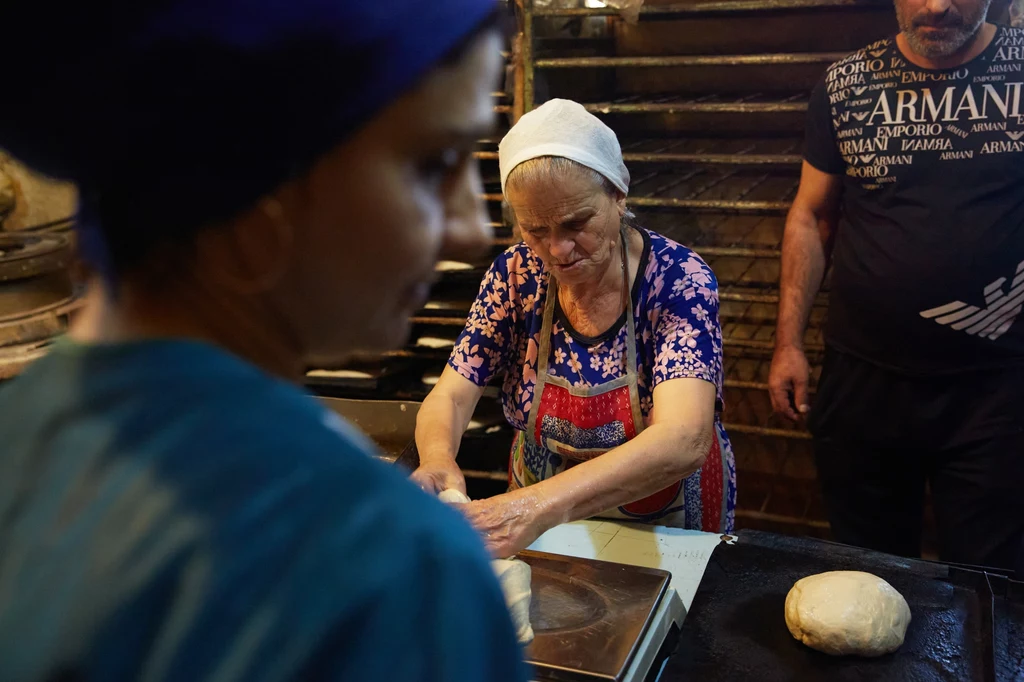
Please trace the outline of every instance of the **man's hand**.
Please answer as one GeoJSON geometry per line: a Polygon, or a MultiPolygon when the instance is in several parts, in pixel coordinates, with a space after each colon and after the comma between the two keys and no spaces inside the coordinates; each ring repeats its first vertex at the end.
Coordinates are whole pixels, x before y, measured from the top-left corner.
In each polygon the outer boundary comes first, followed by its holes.
{"type": "Polygon", "coordinates": [[[436,495],[447,489],[455,489],[465,494],[466,488],[464,477],[455,460],[438,458],[438,459],[421,462],[420,466],[413,472],[410,478],[426,492],[430,494],[436,495]]]}
{"type": "Polygon", "coordinates": [[[810,368],[804,352],[795,346],[782,346],[775,349],[769,376],[769,387],[771,400],[774,411],[796,422],[809,412],[808,388],[810,368]]]}

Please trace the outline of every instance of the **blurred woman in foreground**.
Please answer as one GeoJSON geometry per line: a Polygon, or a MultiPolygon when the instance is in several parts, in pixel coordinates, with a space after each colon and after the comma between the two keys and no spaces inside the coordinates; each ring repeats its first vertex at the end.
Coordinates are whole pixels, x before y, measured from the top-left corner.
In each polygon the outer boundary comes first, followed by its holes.
{"type": "Polygon", "coordinates": [[[296,388],[306,366],[336,363],[354,349],[398,344],[430,285],[436,260],[479,249],[489,239],[476,196],[479,179],[469,153],[492,124],[490,94],[501,67],[492,1],[210,0],[42,2],[6,3],[0,14],[9,51],[31,55],[5,85],[20,96],[0,108],[0,145],[36,168],[78,182],[82,195],[82,244],[103,277],[70,335],[0,395],[0,680],[524,680],[512,627],[481,543],[464,520],[373,459],[371,444],[296,388]]]}

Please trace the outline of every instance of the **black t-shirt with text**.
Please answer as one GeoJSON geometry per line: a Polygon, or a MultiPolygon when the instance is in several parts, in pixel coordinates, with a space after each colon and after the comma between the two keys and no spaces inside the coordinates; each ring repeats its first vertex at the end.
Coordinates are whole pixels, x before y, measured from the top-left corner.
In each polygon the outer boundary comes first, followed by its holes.
{"type": "Polygon", "coordinates": [[[826,340],[830,345],[883,367],[914,374],[931,374],[1024,364],[1024,320],[1019,319],[1024,298],[1024,29],[1000,28],[990,46],[974,60],[954,70],[926,70],[909,63],[892,38],[880,41],[831,66],[811,97],[804,158],[820,171],[843,176],[843,214],[836,236],[826,340]]]}

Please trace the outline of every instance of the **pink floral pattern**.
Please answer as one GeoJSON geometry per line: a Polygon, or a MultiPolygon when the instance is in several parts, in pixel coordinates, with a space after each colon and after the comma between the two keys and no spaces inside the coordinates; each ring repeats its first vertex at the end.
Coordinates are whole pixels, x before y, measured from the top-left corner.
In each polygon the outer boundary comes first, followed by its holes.
{"type": "MultiPolygon", "coordinates": [[[[705,262],[693,251],[656,233],[645,230],[646,260],[638,286],[634,288],[634,310],[638,339],[638,380],[642,411],[647,418],[653,406],[652,392],[660,382],[676,378],[698,378],[717,385],[719,413],[722,405],[722,334],[718,316],[719,304],[716,278],[705,262]]],[[[464,329],[448,362],[452,368],[481,387],[499,375],[504,375],[502,397],[506,418],[515,429],[525,430],[536,381],[538,343],[549,276],[539,258],[522,242],[499,255],[486,274],[464,329]]],[[[574,336],[556,316],[548,371],[578,386],[597,386],[623,375],[625,368],[625,323],[613,333],[591,343],[574,336]]]]}

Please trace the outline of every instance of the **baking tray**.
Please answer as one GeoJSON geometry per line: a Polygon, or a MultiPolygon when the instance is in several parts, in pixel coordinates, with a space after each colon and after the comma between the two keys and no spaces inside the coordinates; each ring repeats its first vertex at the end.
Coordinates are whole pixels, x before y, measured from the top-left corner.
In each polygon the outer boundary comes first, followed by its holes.
{"type": "Polygon", "coordinates": [[[831,682],[894,680],[910,682],[1018,682],[1024,679],[1022,630],[1024,603],[1021,585],[999,576],[802,538],[792,538],[753,531],[742,531],[736,545],[720,545],[713,554],[681,632],[680,645],[666,667],[662,680],[793,682],[827,680],[831,682]],[[896,653],[873,659],[827,656],[798,643],[789,633],[784,620],[784,602],[789,589],[801,577],[832,570],[862,570],[886,579],[907,599],[913,615],[904,644],[896,653]]]}
{"type": "Polygon", "coordinates": [[[524,551],[517,556],[530,565],[532,594],[530,618],[536,637],[525,653],[537,680],[567,682],[619,681],[624,678],[656,611],[667,591],[671,576],[668,571],[530,551],[524,551]]]}

